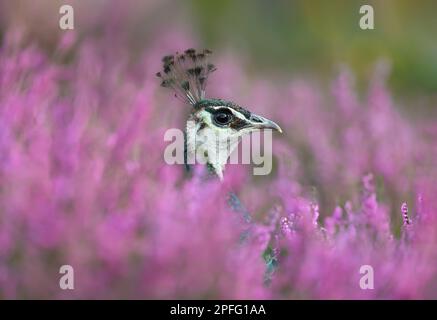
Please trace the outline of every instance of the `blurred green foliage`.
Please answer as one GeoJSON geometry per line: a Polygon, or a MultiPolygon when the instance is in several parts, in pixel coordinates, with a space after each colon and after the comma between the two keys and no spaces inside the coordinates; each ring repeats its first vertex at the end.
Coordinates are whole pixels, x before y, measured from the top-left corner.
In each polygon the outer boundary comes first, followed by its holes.
{"type": "Polygon", "coordinates": [[[437,1],[388,0],[380,1],[331,1],[313,0],[309,1],[227,0],[215,1],[191,0],[196,27],[206,44],[216,49],[231,46],[241,51],[247,58],[247,65],[266,71],[273,69],[285,72],[310,72],[331,78],[339,64],[346,64],[356,73],[359,83],[365,81],[369,76],[375,63],[381,58],[391,62],[392,68],[390,83],[393,89],[400,93],[411,95],[436,92],[437,86],[437,43],[435,34],[437,30],[437,20],[436,15],[437,1]],[[375,12],[375,30],[363,30],[359,29],[360,5],[371,4],[375,12]]]}
{"type": "MultiPolygon", "coordinates": [[[[215,51],[231,49],[240,53],[247,70],[253,70],[260,74],[283,73],[288,79],[292,76],[310,75],[317,79],[331,81],[341,65],[348,65],[356,76],[359,90],[366,85],[376,62],[381,58],[391,62],[392,69],[390,81],[391,89],[405,97],[424,97],[437,101],[437,43],[435,34],[437,30],[437,0],[365,0],[159,0],[113,0],[85,1],[70,0],[74,7],[77,30],[84,36],[99,33],[103,24],[111,26],[110,32],[123,32],[129,35],[132,52],[140,52],[142,47],[153,37],[167,30],[185,28],[189,32],[194,31],[204,44],[215,51]],[[363,30],[359,29],[360,7],[365,4],[373,5],[375,15],[375,30],[363,30]]],[[[59,6],[66,2],[61,0],[18,0],[12,1],[0,0],[0,42],[9,25],[23,26],[31,33],[28,37],[50,51],[56,46],[57,38],[61,33],[58,26],[59,6]]]]}

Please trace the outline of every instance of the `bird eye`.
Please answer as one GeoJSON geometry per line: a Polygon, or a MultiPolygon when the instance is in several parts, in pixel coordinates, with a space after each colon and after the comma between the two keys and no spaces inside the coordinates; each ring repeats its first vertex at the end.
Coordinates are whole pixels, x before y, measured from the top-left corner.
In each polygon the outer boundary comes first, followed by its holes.
{"type": "Polygon", "coordinates": [[[228,124],[232,121],[233,117],[233,115],[230,111],[226,109],[221,109],[223,110],[218,110],[213,116],[214,123],[220,126],[224,126],[228,124]]]}

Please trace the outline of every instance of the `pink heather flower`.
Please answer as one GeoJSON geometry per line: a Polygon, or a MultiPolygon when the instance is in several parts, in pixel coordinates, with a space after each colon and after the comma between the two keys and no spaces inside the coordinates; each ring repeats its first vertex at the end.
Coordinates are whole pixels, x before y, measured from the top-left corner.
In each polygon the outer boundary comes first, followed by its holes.
{"type": "Polygon", "coordinates": [[[406,203],[404,202],[401,207],[401,211],[403,216],[403,221],[404,225],[408,225],[412,222],[411,221],[408,215],[408,207],[406,203]]]}

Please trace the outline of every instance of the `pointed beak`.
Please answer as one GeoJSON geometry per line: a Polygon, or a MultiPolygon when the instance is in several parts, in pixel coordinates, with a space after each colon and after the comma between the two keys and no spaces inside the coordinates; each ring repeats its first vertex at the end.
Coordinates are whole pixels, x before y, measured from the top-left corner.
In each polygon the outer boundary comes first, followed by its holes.
{"type": "Polygon", "coordinates": [[[272,121],[263,117],[258,115],[252,114],[250,121],[253,128],[260,129],[270,129],[275,130],[281,133],[282,133],[282,130],[279,125],[272,121]]]}

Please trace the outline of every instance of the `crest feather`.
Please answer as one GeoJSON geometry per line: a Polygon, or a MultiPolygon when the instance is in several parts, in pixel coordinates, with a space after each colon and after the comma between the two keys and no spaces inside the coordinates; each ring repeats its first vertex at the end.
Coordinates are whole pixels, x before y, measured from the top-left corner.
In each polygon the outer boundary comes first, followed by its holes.
{"type": "Polygon", "coordinates": [[[212,52],[207,49],[197,53],[195,49],[190,48],[186,50],[181,54],[177,52],[175,55],[167,55],[162,58],[163,66],[162,72],[158,72],[156,75],[162,79],[161,86],[174,90],[176,96],[184,102],[194,105],[205,98],[205,90],[209,74],[215,71],[216,69],[214,65],[208,62],[208,57],[212,52]]]}

